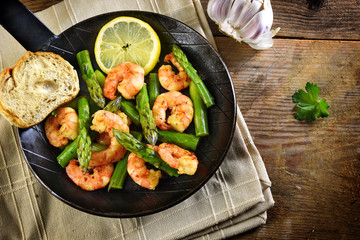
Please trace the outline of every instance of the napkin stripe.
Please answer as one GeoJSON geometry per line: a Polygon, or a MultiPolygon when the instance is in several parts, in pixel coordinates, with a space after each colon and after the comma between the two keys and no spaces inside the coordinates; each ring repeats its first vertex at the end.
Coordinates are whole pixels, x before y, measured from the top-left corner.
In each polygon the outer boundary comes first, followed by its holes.
{"type": "MultiPolygon", "coordinates": [[[[186,204],[185,206],[180,208],[176,210],[165,214],[165,213],[161,214],[161,216],[148,223],[142,224],[142,227],[147,227],[172,216],[173,215],[183,211],[196,205],[201,204],[205,201],[210,200],[212,198],[222,194],[221,192],[217,192],[219,193],[212,194],[202,198],[197,201],[190,204],[186,204]]],[[[234,187],[226,189],[225,193],[226,192],[229,192],[234,190],[245,185],[250,184],[259,180],[257,177],[256,177],[235,185],[234,187]]],[[[261,195],[248,200],[241,203],[233,206],[233,209],[236,209],[246,205],[252,202],[255,202],[263,199],[263,196],[261,195]]],[[[125,236],[129,234],[138,230],[138,226],[137,228],[138,223],[136,220],[136,226],[132,229],[128,230],[125,234],[125,236]]],[[[219,215],[224,213],[228,211],[228,209],[223,209],[215,215],[219,215]]],[[[117,238],[121,235],[119,234],[109,239],[115,239],[117,238]]],[[[234,214],[231,214],[230,217],[234,216],[234,214]]],[[[191,227],[192,225],[191,224],[187,227],[191,227]]],[[[207,218],[211,217],[212,216],[208,216],[207,218]]]]}
{"type": "Polygon", "coordinates": [[[140,4],[138,0],[136,0],[136,3],[139,9],[141,9],[141,8],[140,4]]]}
{"type": "MultiPolygon", "coordinates": [[[[140,224],[140,228],[143,235],[144,239],[147,239],[146,234],[144,230],[144,227],[142,222],[142,218],[138,218],[140,224]]],[[[140,238],[141,240],[141,237],[140,238]]]]}
{"type": "Polygon", "coordinates": [[[242,114],[241,113],[239,106],[237,106],[237,112],[239,117],[237,119],[237,125],[240,126],[240,130],[243,140],[245,143],[246,147],[248,150],[249,154],[251,154],[253,162],[254,162],[256,170],[258,173],[261,182],[264,186],[265,188],[270,187],[271,187],[271,182],[268,176],[265,166],[265,164],[259,152],[254,143],[250,133],[248,129],[242,126],[246,126],[246,124],[242,114]]]}
{"type": "MultiPolygon", "coordinates": [[[[33,196],[35,195],[34,186],[34,185],[30,179],[26,185],[26,192],[30,202],[31,202],[31,206],[33,214],[34,217],[36,222],[38,232],[41,237],[41,233],[42,231],[45,235],[45,239],[47,239],[44,223],[39,207],[39,204],[36,197],[31,197],[29,185],[30,185],[32,190],[33,196]],[[40,222],[40,226],[38,222],[39,221],[36,221],[38,218],[40,222]],[[34,199],[35,201],[35,207],[34,204],[34,199]]],[[[21,169],[24,177],[26,175],[25,172],[29,173],[29,169],[28,169],[26,164],[25,161],[22,161],[21,150],[18,143],[16,145],[18,156],[18,158],[21,162],[21,169]]],[[[13,138],[17,143],[17,135],[15,131],[19,131],[15,127],[11,127],[11,130],[13,138]]]]}
{"type": "MultiPolygon", "coordinates": [[[[186,210],[187,209],[203,203],[203,202],[208,200],[211,201],[210,199],[219,195],[224,194],[221,192],[216,193],[211,195],[207,195],[207,197],[204,197],[190,204],[187,204],[180,208],[174,211],[163,213],[152,221],[145,223],[141,225],[143,228],[148,227],[167,218],[171,218],[174,215],[181,212],[186,210]]],[[[254,182],[256,182],[260,179],[256,178],[250,179],[244,182],[242,182],[238,184],[231,188],[228,188],[224,191],[227,192],[235,190],[235,189],[254,182]]],[[[114,236],[108,239],[116,239],[120,237],[121,236],[127,236],[134,232],[138,230],[138,223],[137,219],[134,219],[135,221],[136,226],[132,229],[128,230],[124,233],[119,234],[114,236]]],[[[237,205],[233,206],[233,209],[236,209],[248,204],[254,201],[255,202],[260,200],[264,197],[262,196],[258,196],[246,201],[241,203],[237,205]]],[[[222,210],[215,214],[216,215],[220,215],[228,211],[227,207],[226,209],[222,210]]],[[[190,224],[188,226],[183,229],[194,227],[192,226],[194,225],[190,224]]],[[[210,218],[212,216],[208,216],[204,221],[210,218]]],[[[234,214],[231,214],[230,217],[234,217],[234,214]]],[[[180,231],[175,231],[174,234],[180,231]]],[[[199,223],[204,222],[202,221],[197,222],[199,223]]],[[[171,234],[168,235],[171,236],[171,234]]]]}
{"type": "Polygon", "coordinates": [[[150,5],[151,3],[152,9],[153,11],[159,13],[159,11],[160,13],[159,8],[156,1],[155,2],[152,0],[150,0],[150,5]]]}
{"type": "Polygon", "coordinates": [[[0,171],[3,170],[7,169],[8,168],[15,167],[22,164],[21,162],[17,163],[16,163],[4,166],[5,167],[0,167],[0,171]]]}
{"type": "MultiPolygon", "coordinates": [[[[16,212],[17,218],[19,222],[21,231],[21,234],[24,239],[25,236],[24,225],[20,215],[19,207],[16,201],[15,195],[14,192],[15,192],[12,184],[11,183],[11,179],[9,171],[10,170],[6,167],[5,171],[6,173],[7,178],[10,184],[9,184],[12,201],[13,201],[15,210],[16,212]]],[[[2,144],[0,144],[0,151],[1,157],[4,163],[4,166],[6,166],[6,160],[2,144]]],[[[1,120],[6,120],[2,117],[1,115],[1,120]]],[[[8,124],[7,127],[9,127],[8,124]]]]}
{"type": "MultiPolygon", "coordinates": [[[[214,220],[214,227],[211,227],[212,229],[217,231],[219,230],[218,223],[216,215],[216,211],[214,209],[213,204],[211,198],[209,198],[209,201],[211,208],[214,220]]],[[[230,217],[230,215],[231,215],[228,210],[229,210],[227,202],[227,200],[226,196],[223,191],[223,186],[220,182],[220,185],[222,189],[222,194],[224,198],[225,202],[225,203],[227,207],[226,209],[230,217]]],[[[206,184],[204,187],[207,194],[208,195],[212,195],[210,194],[209,194],[209,190],[206,184]]],[[[220,229],[220,231],[222,234],[223,235],[222,229],[220,229]]],[[[221,182],[223,181],[218,181],[221,182]]],[[[217,176],[217,173],[216,174],[217,176]]]]}
{"type": "Polygon", "coordinates": [[[229,212],[229,216],[233,214],[235,214],[235,209],[234,204],[230,195],[230,191],[227,191],[225,192],[223,187],[225,186],[226,189],[229,189],[229,187],[225,180],[225,178],[223,172],[221,168],[218,168],[220,169],[216,172],[216,176],[219,178],[219,182],[223,192],[224,196],[224,197],[226,200],[226,204],[229,212]],[[231,207],[229,207],[229,205],[228,200],[230,203],[231,207]]]}
{"type": "Polygon", "coordinates": [[[76,25],[74,24],[78,23],[77,17],[76,16],[74,10],[70,1],[66,1],[66,0],[64,2],[68,13],[69,13],[70,18],[72,25],[76,25]],[[69,9],[71,10],[71,15],[69,10],[69,9]]]}
{"type": "MultiPolygon", "coordinates": [[[[10,175],[9,170],[7,167],[5,170],[7,178],[10,184],[11,195],[14,205],[18,221],[19,221],[20,225],[21,233],[23,238],[25,238],[25,235],[23,223],[20,215],[18,206],[16,200],[13,187],[11,183],[11,179],[10,175]]],[[[3,160],[5,167],[6,165],[5,155],[4,153],[2,144],[0,144],[0,153],[3,160]]],[[[0,117],[3,118],[2,116],[0,117]]],[[[1,119],[3,120],[5,119],[1,119]]]]}
{"type": "Polygon", "coordinates": [[[221,171],[222,171],[220,167],[219,169],[215,174],[215,176],[218,180],[224,200],[225,200],[226,208],[228,211],[228,216],[231,216],[234,208],[231,196],[230,195],[229,191],[225,191],[225,189],[229,189],[229,188],[226,184],[224,180],[225,180],[222,176],[221,171]]]}
{"type": "Polygon", "coordinates": [[[212,33],[204,11],[200,1],[198,0],[192,0],[193,4],[196,10],[196,13],[201,26],[204,33],[205,38],[210,42],[213,47],[217,50],[217,47],[212,33]]]}
{"type": "MultiPolygon", "coordinates": [[[[207,221],[213,217],[211,216],[207,216],[195,222],[191,222],[191,223],[181,228],[169,233],[166,235],[159,238],[159,240],[166,239],[171,236],[176,234],[176,233],[184,231],[184,230],[192,228],[197,225],[203,222],[207,221]]],[[[248,204],[252,202],[256,202],[262,199],[264,197],[262,196],[258,196],[253,198],[239,204],[235,207],[240,207],[240,206],[248,204]]],[[[227,211],[227,209],[225,209],[221,211],[216,215],[219,215],[227,211]]],[[[214,225],[218,224],[218,222],[213,222],[214,225]]],[[[203,229],[197,229],[197,231],[201,230],[203,229]]],[[[206,227],[210,227],[212,226],[208,226],[206,227]]],[[[200,226],[203,227],[203,225],[200,226]]]]}
{"type": "MultiPolygon", "coordinates": [[[[20,182],[22,182],[32,177],[25,177],[20,179],[10,182],[12,183],[8,183],[6,184],[0,185],[0,189],[2,188],[9,187],[20,182]]],[[[24,185],[23,187],[25,187],[24,185]]]]}
{"type": "Polygon", "coordinates": [[[214,208],[213,203],[210,196],[212,195],[209,193],[209,190],[207,186],[205,184],[204,188],[209,201],[208,201],[210,205],[212,214],[215,222],[217,222],[216,214],[214,208]]]}
{"type": "MultiPolygon", "coordinates": [[[[43,239],[48,239],[47,236],[46,227],[45,229],[44,221],[42,217],[42,215],[39,208],[39,203],[37,199],[35,195],[36,195],[35,193],[34,184],[31,184],[32,195],[35,196],[35,197],[30,197],[30,193],[29,192],[29,197],[32,203],[31,205],[34,211],[34,216],[35,214],[36,218],[39,218],[40,224],[40,226],[37,226],[41,228],[41,232],[39,228],[39,232],[40,232],[44,233],[39,235],[43,235],[45,238],[43,239]],[[35,208],[36,206],[36,210],[35,212],[35,208]]],[[[29,187],[28,188],[29,190],[29,187]]]]}
{"type": "Polygon", "coordinates": [[[204,239],[219,240],[232,237],[240,232],[245,232],[252,229],[257,227],[266,223],[266,212],[263,213],[258,215],[252,218],[244,220],[244,221],[236,225],[229,225],[225,227],[222,228],[224,235],[223,233],[220,237],[217,232],[214,232],[206,233],[200,237],[196,237],[192,238],[192,235],[189,239],[204,239]]]}
{"type": "Polygon", "coordinates": [[[121,234],[122,239],[125,240],[124,232],[124,228],[121,220],[120,217],[118,220],[120,228],[121,234]]]}
{"type": "MultiPolygon", "coordinates": [[[[13,184],[8,184],[11,188],[12,186],[12,189],[5,192],[0,193],[0,196],[4,196],[4,195],[16,193],[18,191],[23,189],[27,187],[27,184],[17,187],[13,188],[12,185],[13,184]]],[[[32,180],[28,183],[31,184],[38,183],[38,181],[36,180],[32,180]]]]}
{"type": "Polygon", "coordinates": [[[54,6],[52,6],[51,9],[53,10],[54,14],[54,15],[56,19],[57,24],[61,32],[63,32],[62,25],[61,27],[60,21],[58,16],[57,11],[56,11],[54,6]]]}

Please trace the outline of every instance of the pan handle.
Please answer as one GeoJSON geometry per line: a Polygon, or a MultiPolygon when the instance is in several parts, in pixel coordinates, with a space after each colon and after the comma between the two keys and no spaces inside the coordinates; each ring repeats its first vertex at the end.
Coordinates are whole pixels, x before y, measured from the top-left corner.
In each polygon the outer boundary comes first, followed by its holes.
{"type": "Polygon", "coordinates": [[[3,0],[0,5],[1,9],[0,23],[21,45],[27,50],[35,52],[41,50],[46,50],[48,46],[53,39],[57,37],[54,33],[47,28],[35,15],[20,2],[17,0],[3,0]]]}

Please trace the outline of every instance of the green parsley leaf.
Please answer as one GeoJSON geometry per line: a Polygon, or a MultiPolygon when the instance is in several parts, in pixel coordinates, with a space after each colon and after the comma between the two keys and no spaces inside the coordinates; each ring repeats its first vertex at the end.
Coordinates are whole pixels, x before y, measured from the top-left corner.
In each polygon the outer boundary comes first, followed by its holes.
{"type": "Polygon", "coordinates": [[[306,120],[312,121],[320,117],[328,117],[329,115],[327,110],[329,107],[325,99],[318,100],[319,94],[319,87],[315,84],[308,82],[305,87],[307,92],[301,89],[296,92],[292,97],[293,101],[297,103],[296,108],[297,106],[297,111],[295,114],[295,118],[299,120],[308,119],[306,120]]]}

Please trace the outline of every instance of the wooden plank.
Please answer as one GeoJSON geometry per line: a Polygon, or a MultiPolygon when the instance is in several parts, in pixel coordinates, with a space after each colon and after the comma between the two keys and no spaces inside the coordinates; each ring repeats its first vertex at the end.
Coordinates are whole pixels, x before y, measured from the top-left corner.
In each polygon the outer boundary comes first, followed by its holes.
{"type": "MultiPolygon", "coordinates": [[[[273,8],[274,16],[273,28],[281,27],[281,29],[277,36],[282,38],[319,39],[360,40],[360,8],[357,0],[342,1],[340,0],[306,0],[289,0],[285,1],[281,0],[272,0],[271,3],[273,8]]],[[[214,35],[219,36],[223,35],[219,31],[217,26],[212,20],[208,18],[208,21],[214,35]]],[[[204,9],[206,10],[208,0],[201,0],[204,9]]]]}
{"type": "Polygon", "coordinates": [[[64,0],[61,0],[26,0],[20,0],[27,8],[33,12],[37,12],[45,9],[52,6],[53,5],[62,1],[64,0]]]}
{"type": "Polygon", "coordinates": [[[360,218],[360,97],[360,43],[350,41],[325,41],[276,39],[273,48],[263,51],[256,51],[245,45],[234,46],[234,40],[224,37],[217,37],[216,41],[220,54],[227,65],[233,80],[238,103],[255,143],[264,159],[272,184],[272,191],[276,202],[275,207],[269,210],[269,219],[267,224],[257,230],[241,235],[241,239],[307,239],[332,239],[336,238],[357,239],[360,218]],[[307,80],[316,83],[320,88],[320,97],[326,99],[330,106],[330,116],[310,123],[294,119],[292,110],[295,105],[292,101],[292,94],[305,86],[307,80]]]}
{"type": "MultiPolygon", "coordinates": [[[[360,8],[357,0],[350,0],[346,1],[336,0],[289,0],[285,1],[281,0],[271,0],[274,14],[274,19],[273,28],[281,27],[281,31],[277,35],[278,38],[290,38],[319,39],[360,40],[360,8]]],[[[41,0],[21,0],[22,3],[34,12],[40,11],[62,1],[60,0],[51,0],[47,1],[41,0]]],[[[217,25],[208,17],[208,21],[214,35],[217,36],[222,36],[223,34],[219,32],[217,25]]],[[[206,13],[208,0],[200,0],[206,13]]]]}

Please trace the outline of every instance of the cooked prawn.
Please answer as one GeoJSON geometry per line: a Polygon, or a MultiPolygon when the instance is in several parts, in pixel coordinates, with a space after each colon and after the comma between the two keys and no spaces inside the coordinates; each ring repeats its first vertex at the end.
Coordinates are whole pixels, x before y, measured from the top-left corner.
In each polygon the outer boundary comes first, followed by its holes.
{"type": "Polygon", "coordinates": [[[178,169],[178,173],[181,174],[194,175],[197,169],[198,163],[197,157],[196,157],[194,153],[180,147],[174,144],[164,143],[163,143],[159,145],[158,150],[160,157],[172,167],[178,169]]]}
{"type": "MultiPolygon", "coordinates": [[[[104,132],[100,134],[95,139],[97,143],[104,145],[110,145],[111,143],[111,138],[108,132],[104,132]]],[[[117,115],[121,117],[128,126],[130,127],[131,123],[131,121],[129,117],[124,113],[119,110],[117,113],[117,115]]]]}
{"type": "Polygon", "coordinates": [[[190,124],[193,118],[194,111],[192,102],[190,98],[177,91],[171,91],[159,95],[156,99],[154,103],[152,111],[155,123],[160,129],[165,130],[173,129],[179,132],[183,132],[190,124]],[[166,120],[166,110],[171,109],[170,115],[166,120]]]}
{"type": "Polygon", "coordinates": [[[78,135],[79,129],[78,116],[75,110],[69,107],[64,107],[59,109],[58,114],[55,116],[51,115],[45,122],[45,133],[51,145],[58,147],[66,145],[68,142],[68,140],[74,140],[78,135]]]}
{"type": "MultiPolygon", "coordinates": [[[[128,158],[127,170],[129,174],[129,175],[134,181],[134,182],[143,187],[149,189],[154,190],[156,186],[157,186],[161,177],[161,171],[159,170],[148,169],[146,166],[145,161],[134,153],[130,153],[129,157],[128,158]]],[[[150,144],[149,147],[151,147],[150,144]]]]}
{"type": "Polygon", "coordinates": [[[91,159],[88,167],[93,167],[105,164],[116,162],[120,160],[125,154],[127,150],[123,146],[119,144],[115,137],[114,137],[112,132],[112,128],[118,129],[129,133],[129,127],[122,117],[110,112],[103,110],[98,110],[93,116],[92,126],[90,126],[91,129],[96,131],[101,134],[106,133],[110,136],[110,144],[108,148],[104,150],[97,152],[92,152],[91,159]]]}
{"type": "Polygon", "coordinates": [[[103,92],[104,96],[112,100],[115,98],[116,88],[120,92],[123,97],[127,99],[134,99],[134,97],[141,89],[144,83],[144,69],[140,66],[134,63],[130,62],[126,62],[120,64],[112,69],[108,74],[106,78],[104,83],[103,92]]]}
{"type": "Polygon", "coordinates": [[[100,133],[106,132],[110,134],[112,137],[112,133],[111,129],[113,128],[121,130],[127,132],[129,132],[129,127],[122,117],[118,116],[118,115],[108,111],[104,110],[99,110],[93,114],[92,126],[90,126],[91,129],[96,131],[100,133]]]}
{"type": "Polygon", "coordinates": [[[66,172],[69,178],[78,186],[87,191],[92,191],[97,189],[104,188],[109,182],[112,175],[114,169],[113,164],[107,164],[96,167],[89,169],[84,173],[77,160],[73,159],[69,163],[66,167],[66,172]]]}
{"type": "Polygon", "coordinates": [[[95,139],[97,143],[104,145],[110,145],[111,143],[111,139],[110,135],[106,132],[104,132],[100,134],[95,138],[97,139],[95,139]]]}
{"type": "Polygon", "coordinates": [[[165,56],[164,61],[167,63],[171,62],[178,70],[178,74],[177,74],[172,70],[172,66],[170,65],[163,65],[159,68],[158,73],[159,83],[160,81],[161,86],[167,90],[171,91],[176,90],[174,91],[179,91],[183,89],[188,87],[190,84],[191,80],[188,76],[185,70],[181,67],[179,63],[174,56],[172,52],[171,53],[165,56]]]}
{"type": "Polygon", "coordinates": [[[117,115],[121,117],[128,126],[132,125],[131,124],[131,120],[125,113],[120,111],[121,110],[118,110],[117,115]]]}

